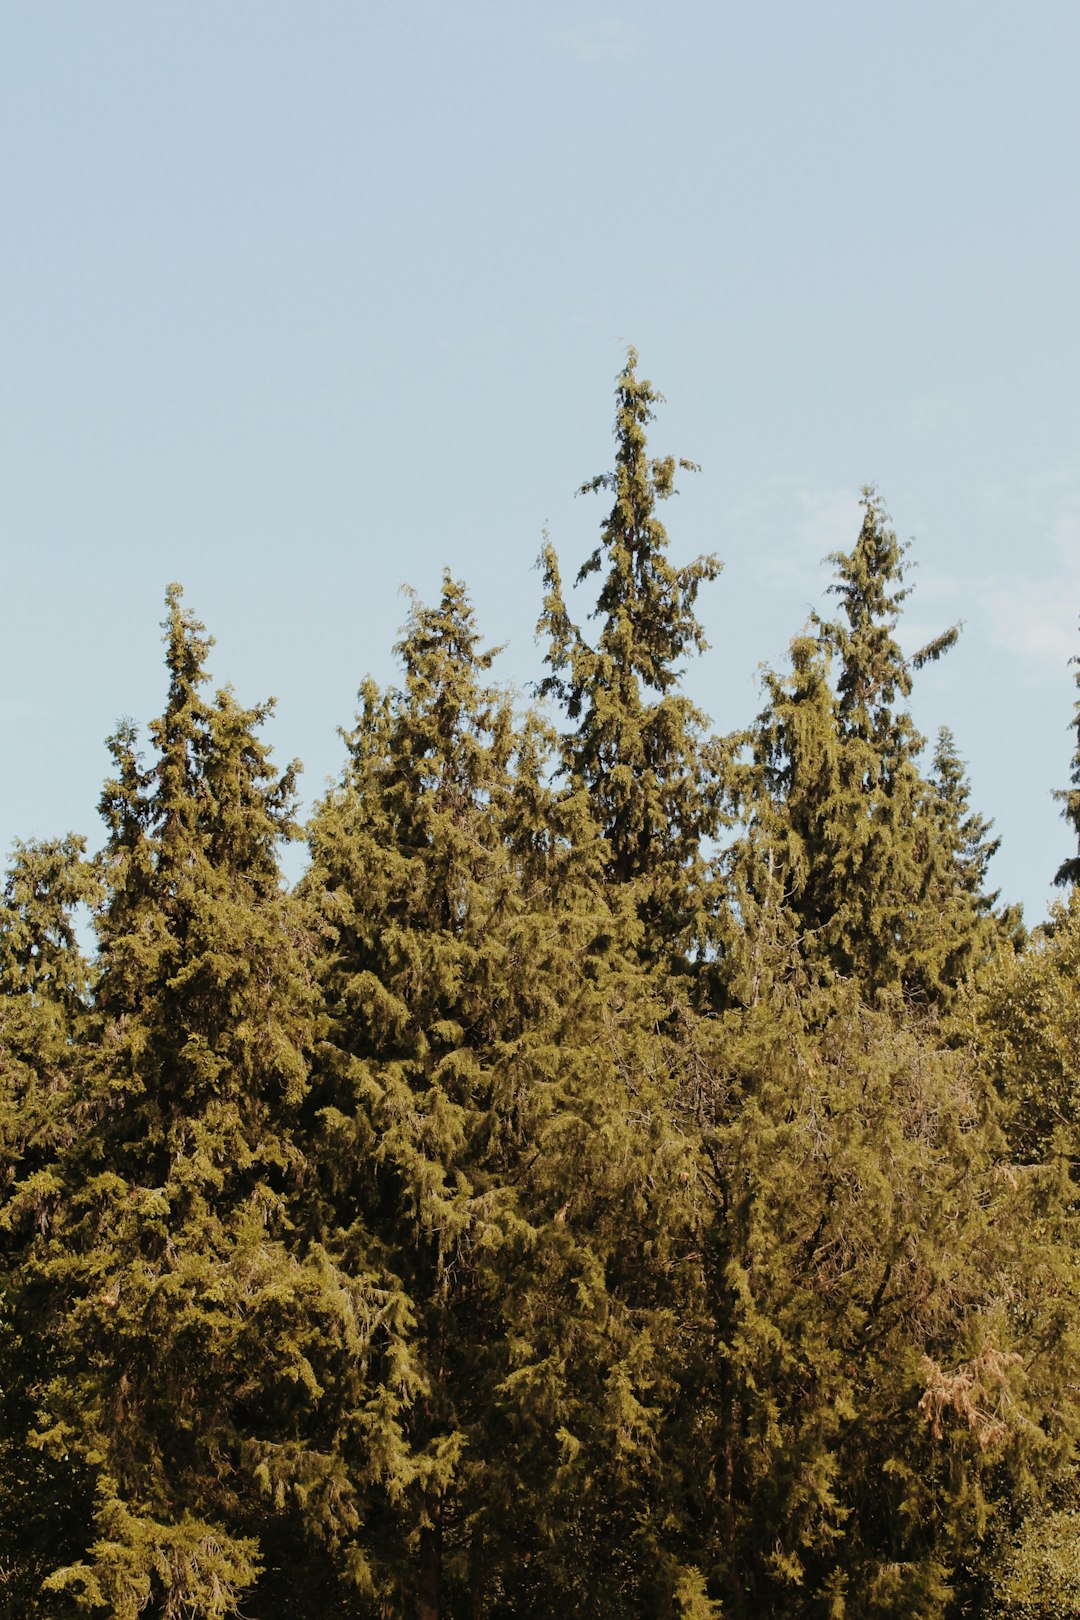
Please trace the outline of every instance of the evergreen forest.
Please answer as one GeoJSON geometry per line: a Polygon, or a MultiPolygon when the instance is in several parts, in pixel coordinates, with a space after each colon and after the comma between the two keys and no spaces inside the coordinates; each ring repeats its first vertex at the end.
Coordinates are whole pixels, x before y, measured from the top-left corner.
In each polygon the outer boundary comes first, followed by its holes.
{"type": "Polygon", "coordinates": [[[830,608],[797,629],[784,667],[763,671],[760,714],[739,734],[716,737],[679,682],[704,640],[698,605],[720,563],[675,560],[661,516],[687,463],[649,452],[656,394],[631,352],[617,381],[613,468],[583,485],[607,515],[576,582],[593,609],[579,624],[550,542],[540,556],[537,679],[529,708],[499,685],[465,585],[447,571],[437,602],[411,597],[393,686],[362,685],[336,782],[301,827],[294,766],[275,765],[265,735],[271,704],[247,708],[208,675],[211,641],[174,584],[167,593],[162,713],[110,737],[99,853],[77,837],[17,844],[0,895],[0,1612],[12,1620],[549,1620],[1057,1620],[1080,1614],[1080,672],[1062,671],[1062,846],[1049,857],[1061,901],[1033,932],[987,886],[994,830],[974,805],[958,740],[918,735],[908,701],[922,666],[949,654],[955,627],[906,656],[898,639],[910,568],[879,494],[868,488],[851,550],[831,556],[830,608]],[[304,876],[288,885],[279,861],[287,840],[306,840],[304,876]]]}

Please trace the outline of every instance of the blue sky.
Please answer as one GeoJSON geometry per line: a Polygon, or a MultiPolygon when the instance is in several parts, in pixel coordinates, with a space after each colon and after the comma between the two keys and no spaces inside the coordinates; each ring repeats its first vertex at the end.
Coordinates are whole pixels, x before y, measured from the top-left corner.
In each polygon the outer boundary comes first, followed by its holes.
{"type": "Polygon", "coordinates": [[[445,563],[468,580],[489,638],[508,642],[502,674],[523,688],[539,673],[537,554],[546,522],[570,575],[592,544],[603,507],[572,492],[611,461],[612,384],[628,341],[667,398],[652,443],[703,464],[666,513],[674,561],[716,550],[726,570],[700,603],[712,647],[686,681],[721,731],[746,723],[760,706],[755,669],[784,651],[829,580],[819,558],[855,541],[859,485],[877,483],[918,565],[904,633],[911,644],[962,617],[960,646],[918,680],[913,708],[925,732],[949,723],[970,766],[976,802],[1003,835],[993,879],[1037,921],[1070,837],[1049,794],[1067,780],[1080,581],[1078,61],[1080,10],[1074,3],[817,1],[514,4],[512,0],[191,0],[182,7],[110,0],[8,0],[0,9],[0,471],[6,622],[0,650],[0,731],[6,764],[0,843],[76,830],[98,840],[95,803],[108,764],[103,741],[121,715],[148,720],[164,701],[159,625],[165,584],[174,577],[217,638],[212,672],[247,701],[279,696],[272,736],[279,759],[302,756],[309,800],[336,769],[361,678],[391,679],[403,581],[432,597],[445,563]]]}

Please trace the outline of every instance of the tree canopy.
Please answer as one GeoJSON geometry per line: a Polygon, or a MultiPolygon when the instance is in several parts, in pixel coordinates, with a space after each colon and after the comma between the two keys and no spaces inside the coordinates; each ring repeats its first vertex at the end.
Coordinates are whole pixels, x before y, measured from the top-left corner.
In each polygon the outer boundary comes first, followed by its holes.
{"type": "MultiPolygon", "coordinates": [[[[543,672],[530,707],[499,683],[466,586],[447,569],[435,602],[410,595],[395,684],[362,683],[338,778],[299,827],[296,766],[276,769],[264,736],[273,704],[245,707],[206,673],[212,642],[175,585],[166,593],[164,707],[144,732],[125,720],[110,738],[99,853],[76,836],[15,846],[0,901],[0,1617],[247,1620],[589,1620],[1042,1620],[1080,1613],[1075,1553],[1080,1425],[1080,1248],[1076,1227],[1080,1116],[1080,918],[1076,857],[1057,869],[1067,897],[1030,935],[987,885],[996,842],[947,727],[929,757],[909,711],[914,677],[957,642],[957,626],[905,654],[906,551],[872,488],[851,550],[830,557],[834,609],[795,630],[786,666],[762,671],[762,711],[737,734],[717,738],[681,684],[685,661],[706,646],[698,594],[721,570],[715,556],[674,563],[660,512],[691,463],[649,454],[647,433],[661,399],[630,351],[616,384],[614,469],[581,486],[613,502],[575,579],[596,601],[579,627],[550,541],[541,554],[543,672]],[[294,887],[281,876],[282,844],[305,837],[309,864],[294,887]]],[[[1080,750],[1063,814],[1080,839],[1080,750]]]]}

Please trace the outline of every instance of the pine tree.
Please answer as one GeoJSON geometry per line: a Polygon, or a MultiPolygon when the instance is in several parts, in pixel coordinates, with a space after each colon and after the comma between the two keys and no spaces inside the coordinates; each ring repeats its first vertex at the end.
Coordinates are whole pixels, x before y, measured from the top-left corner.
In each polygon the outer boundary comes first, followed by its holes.
{"type": "Polygon", "coordinates": [[[129,1620],[149,1606],[162,1615],[231,1616],[258,1578],[267,1521],[286,1531],[297,1519],[333,1541],[348,1538],[334,1458],[312,1442],[322,1390],[313,1366],[345,1355],[362,1364],[369,1352],[373,1293],[355,1277],[346,1292],[318,1252],[295,1243],[290,1207],[305,1172],[289,1126],[303,1098],[315,1013],[305,915],[282,890],[276,847],[292,833],[293,771],[275,777],[258,730],[269,708],[242,709],[227,689],[209,701],[203,693],[208,642],[172,587],[165,626],[169,688],[165,711],[150,728],[154,758],[144,766],[133,727],[122,726],[111,743],[116,772],[101,800],[107,824],[94,1021],[76,1054],[79,1070],[70,1107],[71,1138],[54,1157],[35,1239],[23,1267],[24,1283],[39,1299],[43,1369],[33,1393],[38,1418],[33,1442],[50,1458],[75,1457],[94,1482],[94,1510],[79,1557],[48,1576],[48,1591],[129,1620]]]}
{"type": "Polygon", "coordinates": [[[1000,846],[1000,838],[989,838],[993,824],[971,809],[970,785],[952,733],[946,726],[939,729],[930,780],[936,791],[936,807],[941,823],[940,841],[953,857],[957,882],[981,914],[989,914],[999,897],[999,892],[986,894],[987,866],[1000,846]]]}
{"type": "MultiPolygon", "coordinates": [[[[1071,825],[1080,845],[1080,697],[1078,697],[1074,710],[1073,728],[1076,732],[1077,746],[1072,760],[1071,788],[1059,791],[1055,796],[1064,804],[1063,815],[1071,825]]],[[[1062,862],[1055,875],[1054,882],[1059,886],[1080,884],[1080,851],[1077,855],[1062,862]]],[[[1077,688],[1080,693],[1080,656],[1071,660],[1077,671],[1076,678],[1077,688]]]]}
{"type": "Polygon", "coordinates": [[[927,965],[923,979],[934,986],[937,1001],[951,1003],[955,987],[970,982],[978,969],[991,959],[999,944],[1021,947],[1024,937],[1020,906],[998,907],[1000,891],[987,892],[987,867],[1000,845],[1000,839],[991,836],[993,824],[972,808],[970,785],[951,730],[943,726],[939,731],[928,782],[929,793],[925,843],[927,866],[919,907],[919,927],[915,939],[916,952],[927,965]]]}
{"type": "Polygon", "coordinates": [[[400,645],[405,687],[384,694],[367,684],[342,783],[321,806],[312,828],[313,867],[308,883],[331,932],[325,981],[331,1028],[318,1097],[324,1140],[324,1245],[347,1266],[354,1220],[376,1237],[412,1311],[404,1430],[409,1456],[396,1493],[384,1493],[378,1589],[398,1613],[416,1593],[418,1616],[546,1613],[559,1591],[581,1615],[631,1613],[643,1563],[610,1558],[613,1526],[639,1538],[648,1496],[644,1464],[655,1436],[664,1237],[654,1212],[679,1184],[680,1143],[667,1138],[654,1075],[656,1009],[640,974],[614,946],[595,832],[578,796],[553,798],[545,782],[549,741],[535,719],[518,726],[507,698],[488,683],[493,652],[481,649],[465,589],[447,575],[437,607],[414,604],[400,645]],[[656,1257],[642,1266],[643,1241],[656,1257]]]}
{"type": "Polygon", "coordinates": [[[935,1005],[950,1001],[958,978],[980,954],[982,903],[970,888],[977,857],[961,844],[945,854],[941,839],[967,836],[951,820],[956,810],[918,768],[923,742],[903,702],[910,695],[913,673],[944,654],[958,638],[955,627],[906,658],[894,635],[906,596],[904,552],[875,493],[865,491],[862,529],[853,552],[831,556],[842,612],[831,621],[814,614],[810,627],[792,643],[790,676],[766,672],[767,705],[748,737],[749,757],[732,777],[748,832],[729,855],[736,909],[748,921],[759,914],[773,892],[808,965],[861,983],[869,996],[895,991],[935,1005]]]}
{"type": "Polygon", "coordinates": [[[347,1267],[369,1227],[395,1274],[414,1325],[403,1370],[405,1457],[383,1496],[387,1528],[375,1575],[385,1599],[403,1605],[415,1590],[421,1616],[439,1614],[445,1567],[474,1534],[459,1482],[476,1426],[455,1404],[475,1381],[479,1398],[486,1383],[475,1366],[484,1340],[473,1343],[455,1318],[458,1309],[470,1320],[485,1296],[491,1259],[503,1242],[503,1199],[477,1142],[490,1129],[495,1163],[513,1119],[513,1104],[499,1127],[489,1120],[491,1077],[483,1064],[484,1033],[497,1027],[501,942],[496,920],[507,901],[508,872],[499,837],[513,737],[506,701],[479,683],[495,654],[481,651],[463,587],[447,577],[437,610],[414,604],[400,653],[407,673],[405,692],[383,695],[369,682],[362,690],[362,711],[347,741],[349,761],[343,784],[321,805],[311,830],[313,865],[307,884],[333,933],[324,979],[332,1043],[324,1054],[319,1115],[323,1136],[323,1242],[347,1267]]]}
{"type": "Polygon", "coordinates": [[[678,689],[681,659],[707,646],[694,606],[700,585],[716,578],[721,565],[710,555],[676,569],[667,559],[667,535],[656,508],[675,493],[675,469],[696,470],[690,461],[648,457],[645,430],[662,398],[650,382],[637,376],[637,353],[631,348],[616,388],[615,469],[583,484],[580,494],[608,490],[614,498],[597,547],[578,572],[578,585],[597,573],[603,575],[594,615],[601,623],[594,647],[568,616],[554,547],[546,543],[540,558],[546,594],[537,632],[547,636],[549,674],[539,690],[558,699],[575,727],[563,739],[563,765],[571,790],[585,790],[607,847],[608,881],[635,885],[645,954],[691,952],[704,930],[702,842],[716,834],[720,821],[717,761],[704,736],[704,718],[678,689]]]}
{"type": "Polygon", "coordinates": [[[92,972],[78,944],[76,910],[95,899],[95,878],[81,839],[70,837],[42,844],[17,844],[0,903],[0,1450],[0,1614],[15,1617],[47,1615],[53,1620],[71,1611],[55,1596],[41,1606],[40,1585],[59,1557],[78,1555],[78,1532],[88,1515],[91,1483],[85,1470],[72,1460],[46,1456],[28,1442],[35,1418],[29,1393],[42,1377],[44,1364],[37,1324],[40,1302],[26,1271],[27,1251],[47,1214],[54,1187],[51,1166],[72,1141],[75,1055],[88,1022],[92,972]]]}

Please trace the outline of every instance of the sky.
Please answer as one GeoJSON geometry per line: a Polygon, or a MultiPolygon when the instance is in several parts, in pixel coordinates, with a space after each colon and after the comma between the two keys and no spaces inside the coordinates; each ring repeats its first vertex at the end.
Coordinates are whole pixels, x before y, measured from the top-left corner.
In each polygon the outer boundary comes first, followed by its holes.
{"type": "Polygon", "coordinates": [[[93,0],[0,0],[0,529],[5,611],[0,650],[0,846],[75,831],[101,842],[96,807],[117,719],[151,720],[165,702],[160,625],[170,579],[216,638],[210,670],[249,704],[277,695],[270,735],[279,761],[301,756],[306,805],[337,775],[360,680],[393,681],[405,583],[433,599],[445,566],[468,582],[487,639],[507,644],[499,670],[522,694],[542,672],[536,561],[546,526],[570,577],[595,543],[604,503],[573,491],[612,463],[613,382],[630,342],[664,398],[650,447],[701,463],[664,512],[674,563],[715,551],[726,568],[698,602],[711,649],[686,670],[686,687],[722,733],[747,724],[761,707],[760,664],[783,667],[790,639],[826,597],[825,554],[855,544],[860,486],[877,485],[916,566],[901,635],[909,648],[963,619],[957,649],[917,678],[912,710],[927,736],[948,724],[969,767],[975,804],[1003,838],[990,876],[1033,924],[1046,913],[1053,870],[1075,847],[1051,794],[1069,779],[1080,594],[1080,202],[1078,198],[1080,9],[1073,0],[815,0],[625,0],[289,0],[93,0]]]}

